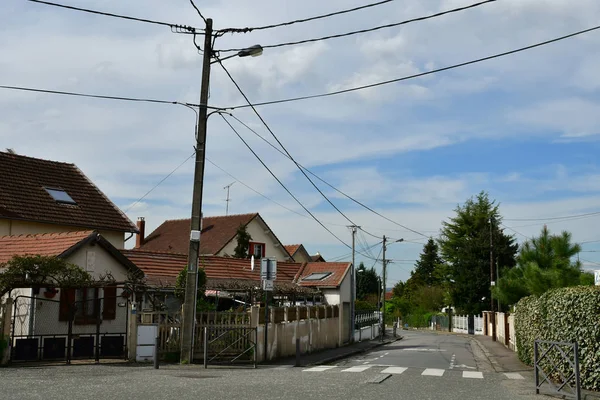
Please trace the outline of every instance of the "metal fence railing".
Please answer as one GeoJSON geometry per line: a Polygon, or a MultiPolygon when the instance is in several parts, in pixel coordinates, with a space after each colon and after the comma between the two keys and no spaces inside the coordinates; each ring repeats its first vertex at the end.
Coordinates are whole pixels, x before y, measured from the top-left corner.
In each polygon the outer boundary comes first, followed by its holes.
{"type": "Polygon", "coordinates": [[[536,340],[534,342],[534,369],[536,389],[538,395],[544,383],[548,383],[552,391],[560,395],[573,397],[577,400],[581,399],[578,346],[577,342],[571,343],[536,340]],[[540,377],[543,378],[540,382],[540,377]]]}

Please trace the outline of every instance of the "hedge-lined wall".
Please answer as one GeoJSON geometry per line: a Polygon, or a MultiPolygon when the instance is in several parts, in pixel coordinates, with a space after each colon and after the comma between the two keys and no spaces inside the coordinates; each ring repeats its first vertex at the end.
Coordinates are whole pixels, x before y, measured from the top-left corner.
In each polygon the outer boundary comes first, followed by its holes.
{"type": "MultiPolygon", "coordinates": [[[[534,359],[534,339],[567,342],[577,342],[579,347],[580,376],[582,388],[593,390],[600,390],[600,287],[586,286],[553,289],[538,297],[532,296],[524,298],[517,303],[515,315],[515,328],[519,359],[529,365],[533,365],[534,359]]],[[[562,370],[565,376],[569,375],[568,363],[562,363],[562,370]]],[[[559,356],[555,355],[549,359],[555,362],[559,356]]],[[[545,366],[546,371],[550,370],[545,366]]]]}

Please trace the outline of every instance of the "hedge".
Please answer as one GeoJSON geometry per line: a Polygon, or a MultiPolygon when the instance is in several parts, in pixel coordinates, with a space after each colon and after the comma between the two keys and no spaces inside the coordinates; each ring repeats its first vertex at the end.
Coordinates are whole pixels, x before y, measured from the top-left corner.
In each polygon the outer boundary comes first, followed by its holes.
{"type": "MultiPolygon", "coordinates": [[[[530,366],[534,364],[534,339],[564,342],[577,342],[579,347],[580,378],[582,388],[593,390],[600,390],[600,287],[588,286],[573,287],[550,290],[539,297],[531,296],[522,299],[516,304],[515,319],[515,329],[519,359],[530,366]]],[[[559,358],[557,352],[553,351],[549,355],[548,364],[543,364],[544,370],[549,371],[548,366],[550,362],[557,362],[559,358]]],[[[570,376],[569,366],[566,362],[560,364],[560,368],[565,376],[570,376]]],[[[555,373],[553,377],[559,376],[555,373]]]]}

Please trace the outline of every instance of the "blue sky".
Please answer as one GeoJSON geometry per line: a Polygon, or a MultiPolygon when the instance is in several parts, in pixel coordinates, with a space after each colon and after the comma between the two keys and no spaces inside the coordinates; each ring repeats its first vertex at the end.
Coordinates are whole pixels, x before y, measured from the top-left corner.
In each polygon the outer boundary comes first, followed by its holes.
{"type": "MultiPolygon", "coordinates": [[[[519,242],[537,233],[546,221],[553,231],[570,230],[576,241],[598,241],[597,216],[557,221],[552,217],[600,211],[600,175],[598,162],[600,114],[600,31],[521,53],[409,81],[327,98],[259,107],[259,111],[296,160],[353,197],[422,235],[407,231],[363,209],[318,182],[319,186],[350,219],[375,235],[410,240],[389,246],[389,258],[400,260],[390,266],[389,285],[407,277],[427,235],[437,236],[442,222],[453,215],[455,206],[484,189],[501,204],[501,213],[519,242]],[[512,221],[508,219],[539,218],[535,221],[512,221]]],[[[266,50],[260,58],[227,59],[226,66],[253,102],[327,92],[405,76],[521,47],[597,25],[600,3],[594,0],[579,0],[576,5],[566,0],[503,0],[484,6],[427,21],[340,39],[266,50]]],[[[166,219],[189,217],[193,163],[188,161],[145,199],[135,202],[193,152],[195,113],[184,107],[62,97],[2,90],[0,98],[0,142],[21,154],[75,163],[134,220],[144,215],[150,231],[166,219]]],[[[188,36],[172,34],[168,28],[70,11],[17,0],[5,0],[0,18],[0,84],[198,103],[201,59],[188,36]]],[[[242,182],[303,216],[292,213],[237,183],[231,187],[231,213],[259,212],[284,243],[303,243],[311,253],[321,252],[327,260],[347,255],[350,251],[311,219],[266,172],[217,115],[209,119],[207,157],[242,182]]],[[[289,27],[218,38],[218,49],[303,39],[395,22],[469,4],[466,0],[398,1],[342,16],[289,27]]],[[[277,0],[196,1],[206,16],[213,17],[217,28],[261,25],[306,17],[363,4],[360,0],[284,2],[277,0]]],[[[348,222],[327,204],[290,162],[234,121],[233,125],[297,197],[338,236],[350,244],[348,222]]],[[[126,2],[69,0],[68,4],[200,27],[203,23],[187,1],[131,0],[126,2]]],[[[224,214],[225,186],[234,180],[210,163],[206,170],[204,215],[224,214]]],[[[212,68],[210,105],[235,106],[244,102],[218,65],[212,68]]],[[[586,268],[600,267],[600,242],[583,243],[586,268]]],[[[233,113],[272,142],[267,131],[246,108],[233,113]]],[[[359,249],[380,241],[364,234],[359,249]]],[[[359,254],[357,260],[373,266],[374,261],[359,254]]],[[[374,246],[371,255],[377,257],[381,246],[374,246]]]]}

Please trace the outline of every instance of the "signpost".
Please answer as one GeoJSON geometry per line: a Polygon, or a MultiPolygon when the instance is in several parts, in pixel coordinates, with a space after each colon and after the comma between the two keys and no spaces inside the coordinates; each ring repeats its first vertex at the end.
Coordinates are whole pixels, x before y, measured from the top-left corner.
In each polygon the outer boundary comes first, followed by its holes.
{"type": "Polygon", "coordinates": [[[267,337],[269,319],[268,298],[268,292],[273,291],[274,281],[276,278],[277,264],[277,260],[274,258],[262,258],[261,261],[261,274],[262,288],[264,292],[265,310],[264,344],[264,361],[268,361],[268,335],[267,337]]]}
{"type": "Polygon", "coordinates": [[[594,271],[595,279],[595,284],[596,286],[600,286],[600,270],[596,270],[594,271]]]}

